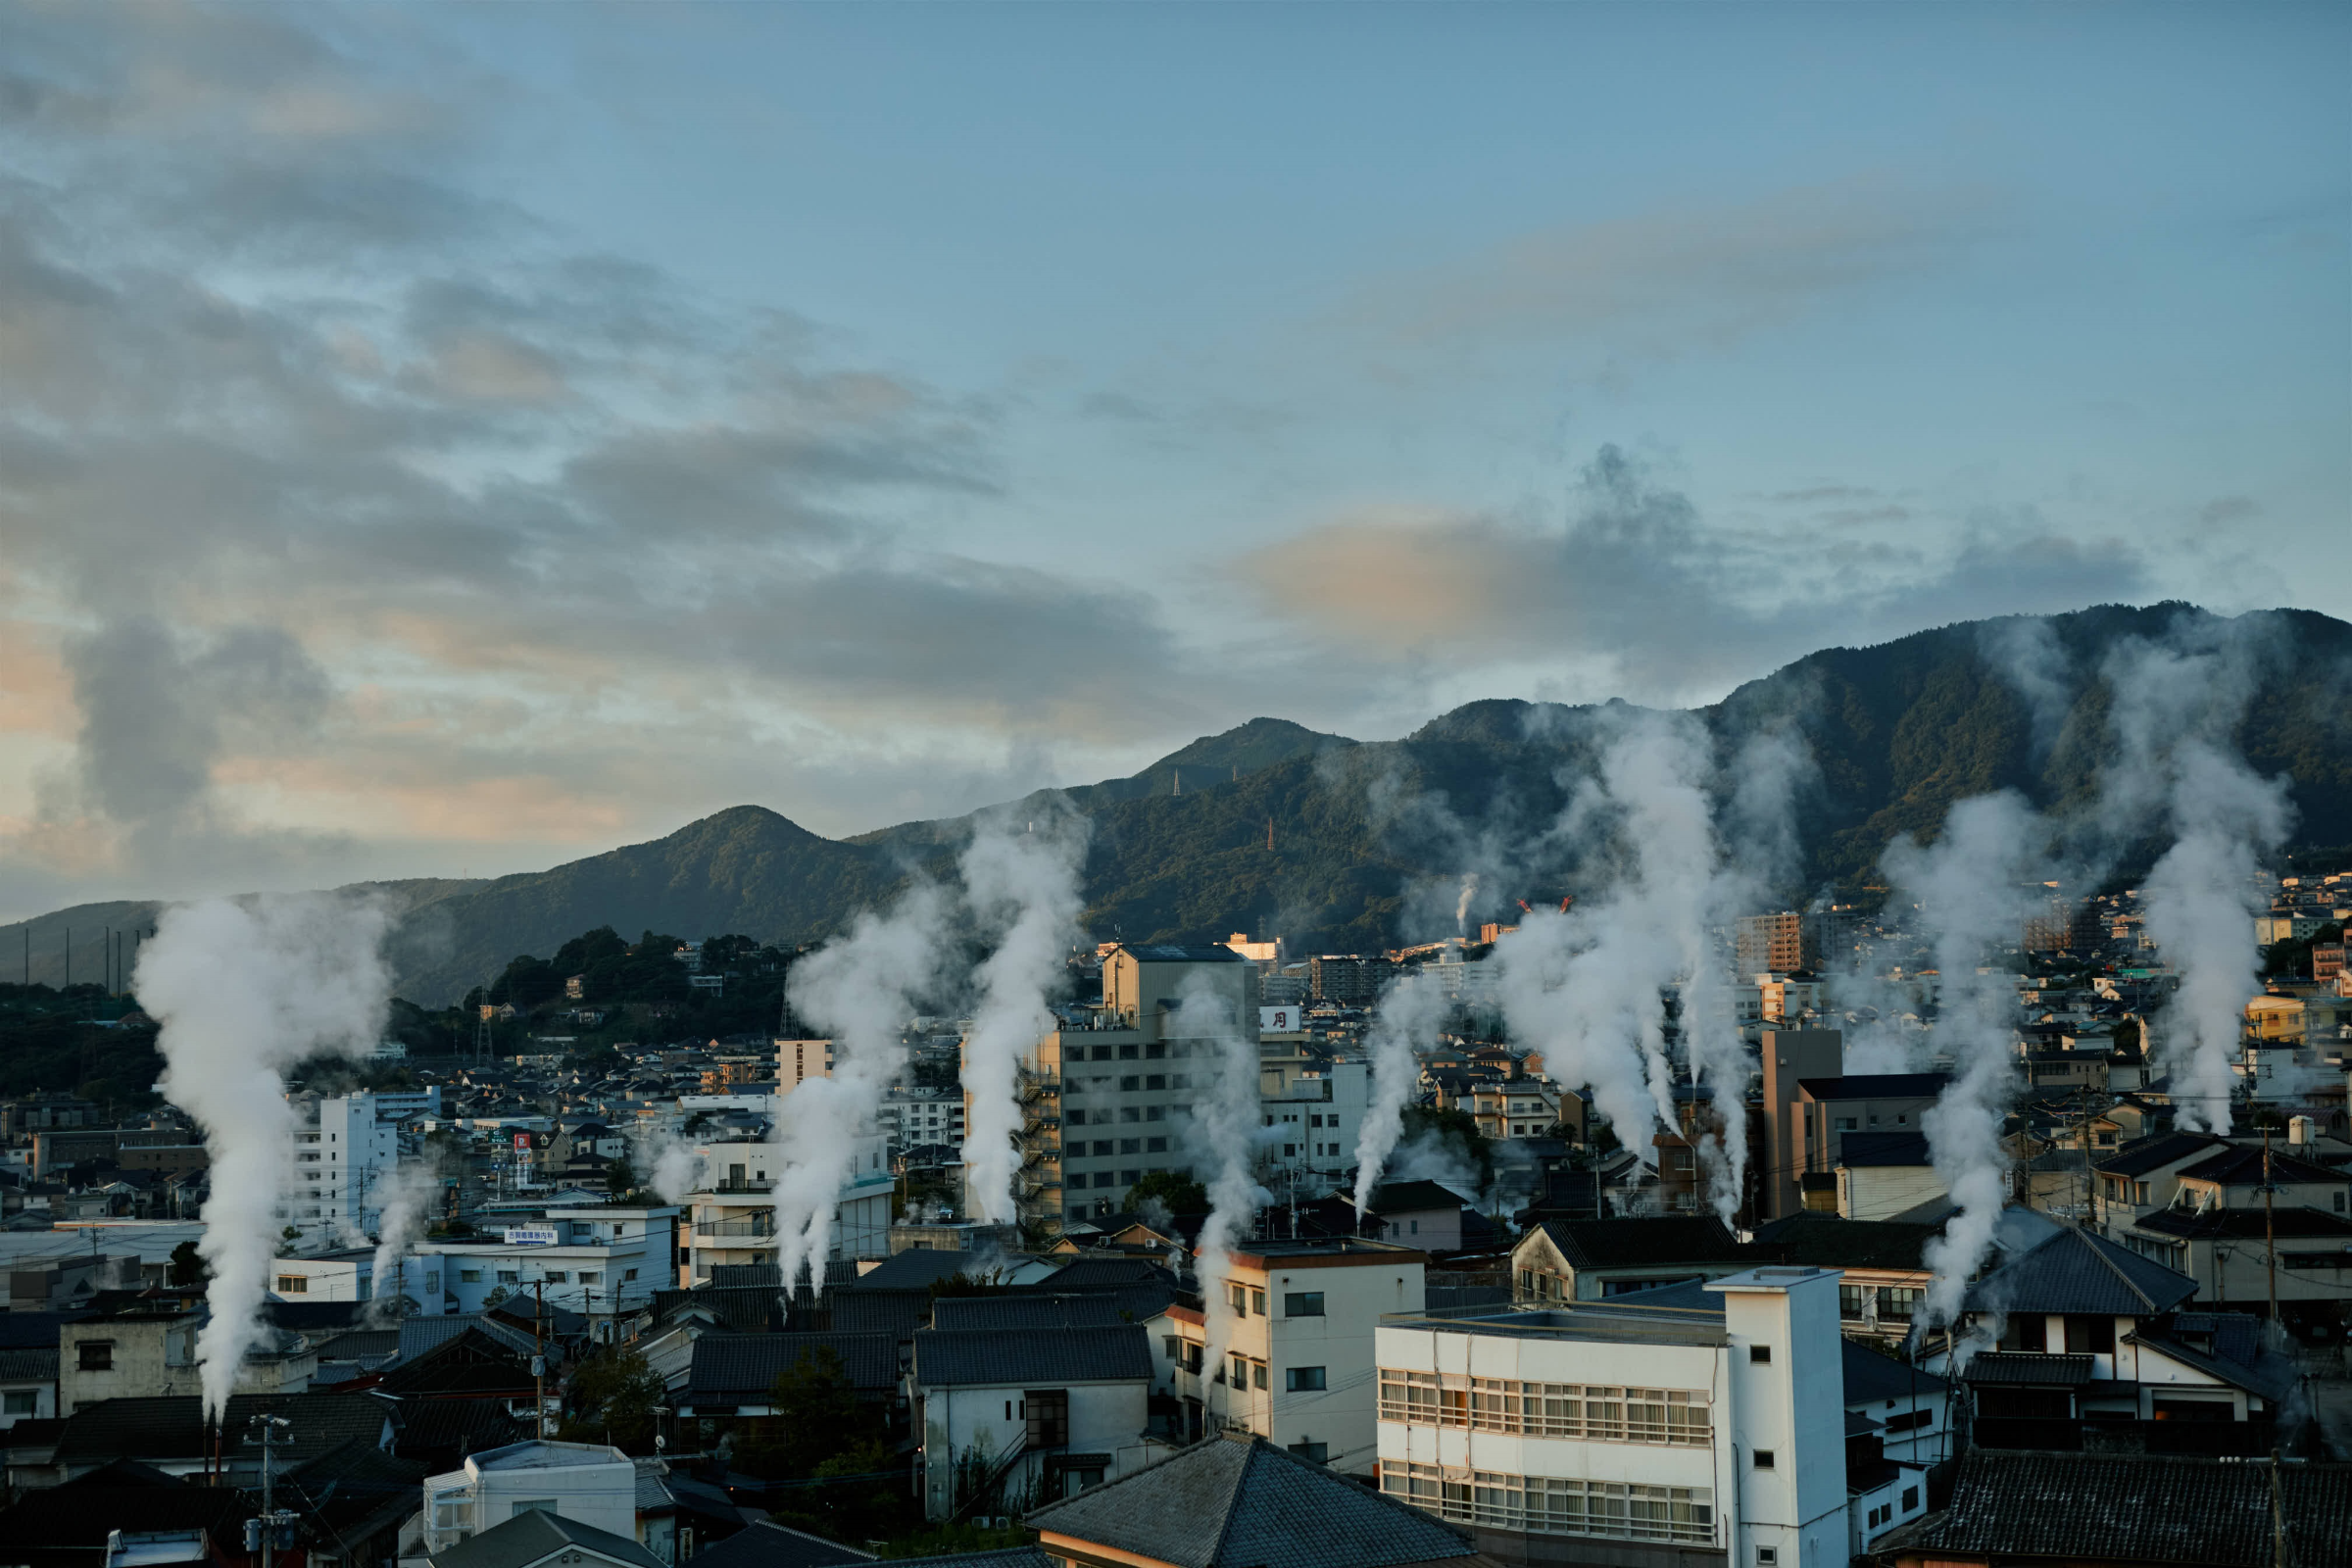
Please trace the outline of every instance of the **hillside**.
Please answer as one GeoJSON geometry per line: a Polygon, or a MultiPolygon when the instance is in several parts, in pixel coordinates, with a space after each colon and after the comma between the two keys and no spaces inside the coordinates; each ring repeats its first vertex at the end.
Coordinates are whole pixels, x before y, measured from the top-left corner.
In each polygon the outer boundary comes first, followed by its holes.
{"type": "MultiPolygon", "coordinates": [[[[1195,742],[1134,775],[1066,791],[1095,828],[1086,873],[1087,925],[1099,938],[1203,940],[1241,929],[1280,931],[1298,951],[1331,951],[1449,933],[1463,871],[1485,867],[1471,916],[1494,918],[1586,885],[1571,854],[1539,863],[1506,852],[1555,816],[1565,800],[1561,780],[1589,772],[1599,710],[1501,700],[1466,704],[1398,742],[1357,743],[1267,717],[1195,742]]],[[[1792,725],[1811,741],[1820,776],[1797,805],[1805,867],[1786,893],[1866,888],[1885,844],[1899,831],[1932,834],[1951,802],[1987,789],[2014,786],[2044,807],[2082,800],[2094,789],[2109,695],[2096,673],[2105,651],[2127,635],[2157,636],[2185,607],[2098,607],[2052,620],[2065,662],[2038,715],[1984,655],[2002,622],[1964,622],[1869,649],[1829,648],[1739,688],[1700,715],[1728,746],[1768,725],[1792,725]]],[[[700,936],[730,932],[783,944],[820,938],[904,886],[914,868],[946,874],[972,818],[912,822],[841,841],[819,838],[761,807],[739,806],[661,839],[488,884],[397,884],[412,906],[395,950],[403,994],[424,1003],[448,1002],[523,953],[543,954],[597,925],[700,936]]],[[[2258,770],[2289,775],[2304,846],[2352,841],[2352,625],[2313,612],[2287,612],[2239,741],[2258,770]]],[[[148,918],[153,906],[88,906],[35,921],[36,958],[70,917],[76,928],[148,918]]],[[[1042,795],[1002,808],[1035,812],[1042,795]]],[[[22,938],[0,928],[0,956],[22,938]]]]}

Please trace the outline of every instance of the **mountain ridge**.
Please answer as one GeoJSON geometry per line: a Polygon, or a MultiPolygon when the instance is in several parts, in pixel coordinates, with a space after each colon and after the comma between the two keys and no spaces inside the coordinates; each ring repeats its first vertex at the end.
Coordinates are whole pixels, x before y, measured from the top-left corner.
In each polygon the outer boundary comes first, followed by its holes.
{"type": "MultiPolygon", "coordinates": [[[[1196,740],[1128,777],[1032,794],[959,816],[904,823],[833,841],[757,804],[724,808],[664,836],[540,870],[470,883],[429,878],[392,885],[405,909],[391,954],[403,996],[428,1004],[452,1000],[521,953],[545,953],[595,925],[805,942],[831,935],[858,910],[889,902],[917,874],[944,877],[976,819],[1068,801],[1094,827],[1085,872],[1086,923],[1101,938],[1208,941],[1235,929],[1281,930],[1298,952],[1343,950],[1450,932],[1465,871],[1482,870],[1470,916],[1492,918],[1585,887],[1574,858],[1539,863],[1497,846],[1523,845],[1566,804],[1566,781],[1589,774],[1611,715],[1638,711],[1622,702],[1571,706],[1496,697],[1460,705],[1397,741],[1362,743],[1267,716],[1196,740]]],[[[1825,647],[1754,679],[1694,712],[1724,747],[1778,725],[1803,733],[1816,767],[1794,809],[1804,863],[1786,894],[1867,888],[1885,843],[1902,831],[1931,836],[1955,799],[2014,787],[2042,807],[2074,805],[2095,789],[2108,700],[2098,663],[2125,637],[2157,638],[2194,607],[2173,604],[1959,622],[1867,648],[1825,647]],[[2047,625],[2063,713],[2042,713],[1996,668],[1987,644],[2028,619],[2047,625]]],[[[2352,624],[2309,611],[2264,612],[2265,675],[2238,729],[2250,764],[2289,778],[2304,846],[2352,837],[2352,725],[2338,695],[2352,684],[2352,624]]],[[[154,912],[152,901],[57,910],[26,923],[51,928],[94,909],[154,912]]],[[[0,926],[0,955],[17,932],[0,926]]]]}

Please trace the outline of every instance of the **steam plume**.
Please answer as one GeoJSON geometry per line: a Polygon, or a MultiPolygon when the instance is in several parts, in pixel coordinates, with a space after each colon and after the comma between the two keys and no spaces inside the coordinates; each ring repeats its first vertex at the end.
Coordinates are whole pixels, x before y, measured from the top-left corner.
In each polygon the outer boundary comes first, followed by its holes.
{"type": "Polygon", "coordinates": [[[212,1186],[199,1251],[212,1270],[211,1317],[197,1341],[205,1410],[217,1415],[233,1391],[240,1363],[263,1336],[260,1316],[291,1171],[295,1115],[285,1099],[281,1072],[306,1056],[321,1053],[360,1054],[373,1047],[388,1005],[390,979],[379,955],[388,920],[381,905],[323,897],[281,897],[242,905],[212,901],[168,909],[139,955],[134,983],[141,1005],[160,1020],[165,1095],[193,1117],[205,1134],[212,1186]]]}
{"type": "MultiPolygon", "coordinates": [[[[380,1212],[376,1247],[371,1266],[372,1294],[368,1316],[375,1320],[396,1319],[403,1314],[402,1298],[405,1293],[405,1258],[430,1219],[441,1189],[432,1169],[423,1163],[397,1164],[376,1186],[373,1196],[380,1212]]],[[[428,1311],[438,1311],[439,1302],[418,1303],[428,1311]]]]}
{"type": "Polygon", "coordinates": [[[1956,1321],[1968,1282],[1991,1248],[2006,1194],[2007,1157],[2001,1142],[2005,1110],[2016,1089],[2015,976],[1993,960],[1997,950],[2016,942],[2026,908],[2023,891],[2041,824],[2021,797],[2004,792],[1961,801],[1948,811],[1941,839],[1924,850],[1907,836],[1892,841],[1882,862],[1897,888],[1916,902],[1932,938],[1941,989],[1936,1030],[1954,1060],[1954,1076],[1922,1120],[1933,1162],[1958,1210],[1924,1251],[1933,1275],[1923,1308],[1923,1328],[1956,1321]]]}
{"type": "Polygon", "coordinates": [[[1223,1289],[1231,1243],[1247,1231],[1265,1196],[1252,1177],[1252,1141],[1260,1124],[1258,1050],[1240,1022],[1237,1000],[1210,975],[1196,971],[1188,976],[1178,996],[1177,1025],[1197,1055],[1204,1045],[1207,1081],[1194,1106],[1194,1121],[1209,1159],[1205,1185],[1211,1208],[1198,1239],[1200,1282],[1205,1312],[1205,1350],[1210,1366],[1220,1362],[1230,1339],[1233,1316],[1223,1289]]]}
{"type": "Polygon", "coordinates": [[[1468,916],[1479,886],[1479,876],[1473,872],[1464,875],[1455,906],[1455,917],[1458,935],[1466,937],[1468,929],[1468,916]]]}
{"type": "Polygon", "coordinates": [[[940,959],[945,906],[937,888],[918,884],[886,915],[862,913],[850,932],[792,966],[787,985],[795,1012],[829,1032],[835,1041],[833,1076],[807,1080],[779,1102],[772,1131],[779,1166],[774,1191],[780,1272],[788,1290],[806,1265],[814,1289],[823,1288],[838,1192],[856,1157],[858,1138],[871,1131],[884,1092],[905,1064],[904,1030],[918,998],[934,988],[940,959]]]}
{"type": "Polygon", "coordinates": [[[1356,1152],[1357,1174],[1352,1200],[1359,1223],[1400,1134],[1402,1110],[1415,1092],[1420,1074],[1419,1049],[1435,1044],[1438,1029],[1448,1007],[1433,979],[1418,971],[1393,981],[1380,999],[1366,1042],[1371,1061],[1371,1102],[1360,1130],[1356,1152]]]}
{"type": "Polygon", "coordinates": [[[964,1050],[962,1080],[968,1095],[966,1138],[962,1149],[966,1188],[982,1221],[1003,1225],[1017,1218],[1013,1185],[1020,1159],[1014,1141],[1021,1123],[1016,1081],[1020,1060],[1054,1024],[1046,1002],[1056,980],[1082,906],[1078,877],[1090,823],[1069,811],[1048,824],[1048,832],[1010,833],[992,823],[978,830],[960,860],[967,898],[978,920],[1003,932],[995,951],[979,969],[983,992],[964,1050]]]}

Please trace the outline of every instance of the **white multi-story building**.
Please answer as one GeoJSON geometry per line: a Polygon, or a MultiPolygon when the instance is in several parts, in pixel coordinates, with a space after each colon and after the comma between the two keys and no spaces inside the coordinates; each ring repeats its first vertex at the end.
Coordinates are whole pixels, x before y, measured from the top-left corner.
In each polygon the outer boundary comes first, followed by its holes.
{"type": "Polygon", "coordinates": [[[552,1442],[524,1442],[469,1455],[460,1470],[427,1477],[422,1484],[423,1512],[419,1524],[426,1552],[438,1553],[530,1512],[542,1511],[633,1541],[638,1538],[636,1467],[625,1453],[609,1446],[552,1442]]]}
{"type": "Polygon", "coordinates": [[[1730,1568],[1838,1568],[1878,1535],[1925,1511],[1921,1467],[1880,1462],[1850,1494],[1837,1272],[1768,1266],[1723,1277],[1702,1286],[1722,1309],[1589,1302],[1535,1309],[1469,1308],[1386,1319],[1378,1330],[1380,1477],[1384,1492],[1470,1527],[1488,1551],[1505,1561],[1627,1565],[1688,1564],[1700,1552],[1730,1568]]]}
{"type": "Polygon", "coordinates": [[[877,1120],[893,1153],[920,1146],[961,1147],[965,1134],[963,1098],[960,1091],[917,1088],[898,1088],[888,1092],[877,1111],[877,1120]]]}
{"type": "Polygon", "coordinates": [[[1188,1314],[1170,1316],[1180,1353],[1172,1370],[1173,1391],[1185,1404],[1187,1433],[1204,1429],[1253,1433],[1303,1456],[1348,1473],[1370,1473],[1377,1453],[1372,1365],[1375,1334],[1385,1313],[1419,1313],[1425,1301],[1426,1254],[1404,1246],[1354,1238],[1236,1243],[1223,1275],[1201,1285],[1221,1301],[1227,1336],[1223,1365],[1202,1365],[1207,1327],[1188,1314]]]}
{"type": "Polygon", "coordinates": [[[1272,1130],[1258,1153],[1262,1174],[1273,1181],[1280,1196],[1290,1196],[1281,1184],[1296,1181],[1301,1196],[1311,1196],[1310,1178],[1334,1182],[1354,1166],[1356,1142],[1369,1106],[1369,1063],[1359,1059],[1323,1060],[1302,1054],[1260,1055],[1260,1102],[1263,1127],[1272,1130]]]}
{"type": "Polygon", "coordinates": [[[297,1131],[287,1220],[315,1240],[372,1235],[380,1222],[381,1204],[374,1191],[398,1163],[399,1153],[397,1123],[413,1097],[405,1097],[397,1107],[371,1093],[319,1100],[318,1124],[297,1131]]]}
{"type": "MultiPolygon", "coordinates": [[[[691,1229],[684,1272],[689,1287],[710,1284],[713,1266],[777,1262],[774,1181],[779,1168],[777,1146],[765,1143],[719,1143],[698,1147],[702,1182],[690,1196],[691,1229]]],[[[890,1256],[889,1234],[896,1180],[885,1136],[872,1132],[856,1140],[851,1162],[838,1191],[827,1256],[828,1267],[859,1259],[890,1256]]]]}
{"type": "MultiPolygon", "coordinates": [[[[599,1338],[607,1338],[612,1320],[646,1306],[653,1291],[674,1285],[679,1207],[549,1207],[542,1218],[507,1226],[497,1239],[427,1241],[416,1244],[400,1265],[400,1288],[427,1315],[479,1312],[493,1301],[543,1299],[589,1318],[599,1338]]],[[[374,1292],[381,1295],[390,1282],[372,1281],[374,1292]]]]}

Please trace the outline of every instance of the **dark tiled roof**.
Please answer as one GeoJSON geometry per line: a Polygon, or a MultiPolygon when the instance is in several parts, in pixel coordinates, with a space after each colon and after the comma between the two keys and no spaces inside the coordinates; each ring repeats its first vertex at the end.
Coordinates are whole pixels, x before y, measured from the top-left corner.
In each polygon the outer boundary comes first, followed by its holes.
{"type": "Polygon", "coordinates": [[[395,1401],[393,1408],[399,1425],[393,1451],[403,1456],[433,1462],[438,1456],[452,1459],[522,1440],[526,1427],[509,1414],[504,1399],[414,1399],[395,1401]]]}
{"type": "Polygon", "coordinates": [[[829,1293],[829,1318],[832,1331],[839,1334],[884,1333],[903,1340],[930,1320],[935,1301],[926,1289],[906,1290],[868,1290],[829,1293]]]}
{"type": "Polygon", "coordinates": [[[440,1317],[419,1316],[403,1319],[400,1325],[400,1360],[406,1362],[446,1342],[462,1335],[469,1328],[476,1328],[510,1349],[525,1356],[535,1353],[536,1346],[532,1335],[492,1319],[485,1314],[460,1314],[440,1317]]]}
{"type": "Polygon", "coordinates": [[[1387,1565],[1477,1560],[1469,1543],[1433,1516],[1373,1492],[1256,1439],[1220,1438],[1200,1443],[1150,1468],[1042,1508],[1027,1518],[1038,1530],[1185,1568],[1378,1568],[1387,1565]]]}
{"type": "Polygon", "coordinates": [[[1129,1321],[1116,1295],[1101,1293],[1081,1295],[1000,1295],[943,1298],[934,1303],[932,1325],[939,1330],[997,1331],[1113,1326],[1129,1321]]]}
{"type": "Polygon", "coordinates": [[[1948,1386],[1943,1378],[1848,1340],[1841,1340],[1843,1401],[1847,1405],[1928,1396],[1945,1392],[1948,1386]]]}
{"type": "Polygon", "coordinates": [[[1960,1372],[1963,1380],[1973,1385],[1991,1385],[2082,1387],[2092,1381],[2096,1364],[2092,1355],[2037,1352],[1984,1351],[1971,1358],[1960,1372]]]}
{"type": "Polygon", "coordinates": [[[1040,1283],[1037,1288],[1057,1293],[1079,1291],[1118,1290],[1141,1286],[1167,1286],[1174,1282],[1166,1269],[1148,1259],[1128,1257],[1081,1258],[1067,1264],[1040,1283]]]}
{"type": "Polygon", "coordinates": [[[926,1288],[936,1282],[982,1266],[984,1254],[978,1252],[913,1249],[897,1254],[853,1280],[844,1280],[841,1287],[843,1294],[866,1289],[926,1288]]]}
{"type": "Polygon", "coordinates": [[[1890,1220],[1863,1221],[1842,1219],[1831,1214],[1802,1212],[1766,1223],[1755,1231],[1756,1247],[1776,1252],[1781,1263],[1817,1267],[1863,1268],[1925,1270],[1921,1252],[1926,1243],[1937,1234],[1940,1227],[1890,1220]]]}
{"type": "Polygon", "coordinates": [[[1197,946],[1170,944],[1122,944],[1122,950],[1142,962],[1242,962],[1249,961],[1229,948],[1220,945],[1197,946]]]}
{"type": "Polygon", "coordinates": [[[2222,1146],[2222,1140],[2207,1135],[2186,1133],[2167,1133],[2133,1141],[2115,1154],[2097,1163],[2097,1170],[2124,1176],[2142,1176],[2171,1163],[2222,1146]]]}
{"type": "Polygon", "coordinates": [[[635,1568],[668,1568],[657,1556],[636,1542],[553,1513],[535,1509],[441,1550],[428,1558],[433,1568],[517,1568],[536,1563],[567,1546],[581,1547],[635,1568]]]}
{"type": "Polygon", "coordinates": [[[2172,1335],[2150,1333],[2126,1336],[2128,1342],[2144,1346],[2237,1388],[2243,1389],[2275,1403],[2283,1403],[2292,1396],[2297,1380],[2295,1363],[2286,1356],[2264,1357],[2249,1347],[2241,1358],[2226,1349],[2190,1343],[2172,1335]]]}
{"type": "Polygon", "coordinates": [[[720,1326],[733,1333],[778,1332],[786,1325],[778,1291],[776,1287],[709,1287],[688,1290],[657,1291],[653,1296],[655,1322],[665,1327],[690,1311],[701,1309],[710,1312],[720,1326]]]}
{"type": "Polygon", "coordinates": [[[80,1320],[89,1314],[82,1312],[20,1312],[0,1311],[0,1348],[56,1348],[60,1344],[62,1326],[80,1320]]]}
{"type": "Polygon", "coordinates": [[[1367,1206],[1372,1213],[1385,1214],[1440,1210],[1458,1210],[1467,1204],[1461,1196],[1434,1181],[1416,1180],[1382,1184],[1374,1188],[1367,1206]]]}
{"type": "MultiPolygon", "coordinates": [[[[2181,1178],[2229,1184],[2261,1184],[2264,1180],[2265,1153],[2259,1147],[2230,1146],[2180,1171],[2181,1178]]],[[[2269,1157],[2273,1181],[2284,1183],[2342,1185],[2346,1179],[2344,1172],[2319,1165],[2274,1150],[2269,1157]]]]}
{"type": "Polygon", "coordinates": [[[60,1352],[56,1348],[0,1348],[0,1382],[55,1381],[58,1374],[60,1352]]]}
{"type": "Polygon", "coordinates": [[[263,1305],[263,1317],[275,1327],[315,1336],[330,1330],[355,1327],[365,1322],[369,1303],[363,1301],[297,1302],[282,1300],[266,1300],[263,1305]]]}
{"type": "MultiPolygon", "coordinates": [[[[1963,1460],[1947,1510],[1876,1544],[1882,1552],[1899,1544],[1927,1556],[2195,1565],[2199,1568],[2266,1568],[2275,1561],[2271,1466],[2176,1457],[2059,1455],[1977,1449],[1963,1460]]],[[[2295,1464],[2278,1467],[2279,1512],[2288,1529],[2287,1559],[2308,1568],[2341,1568],[2352,1561],[2352,1465],[2295,1464]]]]}
{"type": "Polygon", "coordinates": [[[874,1560],[872,1554],[761,1519],[688,1559],[689,1568],[837,1568],[847,1564],[874,1560]]]}
{"type": "Polygon", "coordinates": [[[1024,1546],[995,1550],[960,1553],[897,1560],[902,1568],[1054,1568],[1054,1561],[1037,1546],[1024,1546]]]}
{"type": "Polygon", "coordinates": [[[424,1463],[382,1451],[371,1443],[355,1439],[334,1450],[278,1477],[275,1484],[278,1506],[298,1508],[306,1517],[337,1534],[362,1539],[406,1518],[416,1509],[417,1488],[429,1469],[424,1463]]]}
{"type": "Polygon", "coordinates": [[[1544,1220],[1540,1225],[1573,1268],[1748,1261],[1751,1255],[1719,1219],[1712,1216],[1674,1216],[1583,1220],[1544,1220]]]}
{"type": "Polygon", "coordinates": [[[1021,1386],[1042,1387],[1064,1383],[1151,1380],[1152,1364],[1146,1331],[1138,1324],[1060,1328],[1051,1333],[941,1330],[922,1331],[914,1336],[913,1381],[920,1387],[1021,1386]]]}
{"type": "Polygon", "coordinates": [[[62,1486],[26,1491],[16,1504],[0,1511],[0,1538],[9,1552],[81,1551],[92,1562],[100,1560],[110,1531],[139,1532],[204,1528],[217,1545],[233,1548],[240,1538],[242,1522],[259,1504],[236,1489],[191,1486],[149,1466],[122,1459],[62,1486]]]}
{"type": "Polygon", "coordinates": [[[2069,1226],[1999,1267],[1971,1288],[1965,1302],[1969,1310],[2144,1317],[2170,1310],[2195,1296],[2196,1281],[2083,1230],[2069,1226]]]}
{"type": "Polygon", "coordinates": [[[1933,1161],[1925,1134],[1917,1131],[1847,1132],[1840,1136],[1838,1160],[1841,1165],[1858,1168],[1929,1166],[1933,1161]]]}
{"type": "MultiPolygon", "coordinates": [[[[57,1462],[67,1466],[100,1464],[115,1458],[194,1459],[206,1452],[206,1431],[198,1395],[107,1399],[70,1414],[57,1448],[57,1462]]],[[[367,1395],[302,1394],[286,1396],[236,1396],[229,1400],[221,1424],[231,1433],[243,1433],[254,1416],[265,1413],[282,1416],[290,1422],[280,1455],[288,1465],[299,1465],[360,1438],[373,1445],[381,1440],[394,1409],[388,1401],[367,1395]]]]}
{"type": "Polygon", "coordinates": [[[694,1402],[762,1402],[778,1376],[809,1355],[820,1359],[827,1348],[840,1357],[853,1386],[861,1392],[894,1391],[900,1379],[896,1337],[886,1334],[835,1333],[761,1335],[707,1334],[694,1343],[687,1398],[694,1402]]]}
{"type": "Polygon", "coordinates": [[[2227,1237],[2261,1238],[2268,1228],[2280,1238],[2324,1238],[2340,1244],[2352,1240],[2352,1222],[2308,1206],[2294,1206],[2267,1215],[2262,1208],[2210,1209],[2202,1213],[2186,1208],[2168,1208],[2149,1211],[2132,1222],[2134,1229],[2187,1239],[2227,1237]]]}
{"type": "Polygon", "coordinates": [[[1880,1099],[1934,1098],[1938,1095],[1949,1080],[1949,1074],[1936,1072],[1923,1073],[1838,1076],[1799,1079],[1799,1088],[1817,1102],[1880,1099]]]}

